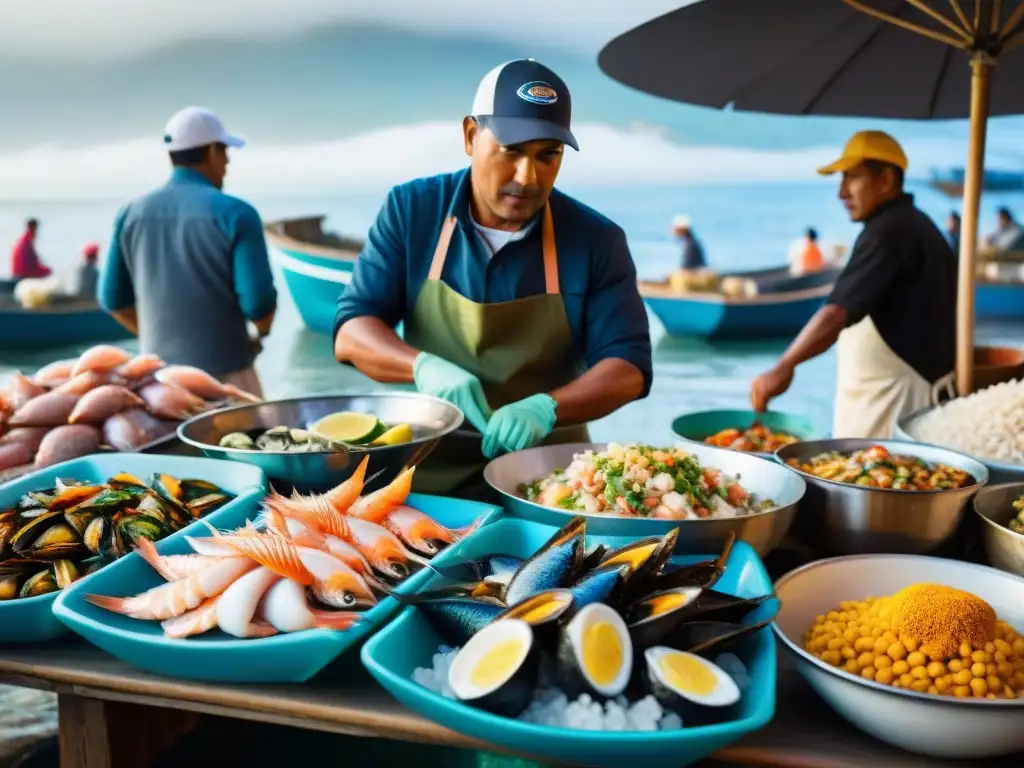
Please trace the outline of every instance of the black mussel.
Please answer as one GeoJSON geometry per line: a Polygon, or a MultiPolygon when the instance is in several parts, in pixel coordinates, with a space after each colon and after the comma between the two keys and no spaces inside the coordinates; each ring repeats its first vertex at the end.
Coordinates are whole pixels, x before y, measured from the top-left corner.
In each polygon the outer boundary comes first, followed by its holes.
{"type": "Polygon", "coordinates": [[[14,553],[26,553],[34,547],[39,539],[51,529],[59,526],[71,531],[72,539],[67,539],[60,530],[48,541],[50,542],[65,540],[61,543],[67,543],[68,540],[74,540],[75,533],[66,523],[63,512],[58,510],[39,515],[23,523],[10,539],[10,547],[14,553]]]}
{"type": "Polygon", "coordinates": [[[52,567],[56,583],[59,589],[63,589],[81,577],[78,567],[70,559],[59,559],[54,561],[52,567]]]}
{"type": "Polygon", "coordinates": [[[152,480],[151,487],[162,497],[170,501],[182,503],[182,481],[175,477],[164,473],[155,473],[152,480]]]}
{"type": "Polygon", "coordinates": [[[193,518],[198,518],[210,513],[221,507],[229,501],[232,497],[220,491],[207,494],[185,503],[185,507],[189,511],[193,518]]]}
{"type": "Polygon", "coordinates": [[[223,494],[222,489],[210,482],[204,480],[189,478],[181,481],[181,492],[182,496],[181,501],[187,504],[210,494],[216,493],[223,494]]]}
{"type": "Polygon", "coordinates": [[[630,565],[626,563],[605,565],[586,574],[569,588],[574,598],[576,609],[595,603],[604,603],[614,608],[619,607],[625,594],[626,586],[633,571],[630,565]]]}
{"type": "Polygon", "coordinates": [[[650,595],[631,605],[626,615],[630,633],[634,643],[639,648],[647,648],[657,644],[681,622],[686,620],[701,592],[699,587],[683,587],[650,595]]]}
{"type": "Polygon", "coordinates": [[[20,576],[16,573],[5,575],[0,575],[0,601],[10,600],[15,599],[18,595],[18,587],[20,576]]]}
{"type": "Polygon", "coordinates": [[[490,581],[503,584],[507,584],[515,573],[524,565],[525,559],[514,556],[501,554],[487,556],[474,560],[470,560],[455,564],[442,566],[430,565],[432,570],[447,578],[467,582],[490,581]]]}
{"type": "Polygon", "coordinates": [[[81,561],[82,575],[90,575],[111,562],[110,559],[101,555],[86,559],[81,561]]]}
{"type": "Polygon", "coordinates": [[[598,567],[608,552],[608,548],[603,544],[598,544],[588,553],[584,556],[577,578],[598,567]]]}
{"type": "Polygon", "coordinates": [[[491,598],[501,601],[502,585],[481,581],[479,582],[466,582],[431,588],[412,595],[404,595],[400,593],[394,593],[395,599],[405,605],[415,605],[440,598],[457,597],[474,597],[491,598]]]}
{"type": "Polygon", "coordinates": [[[59,587],[53,572],[51,568],[46,568],[29,577],[22,585],[18,595],[19,598],[26,598],[35,597],[58,591],[59,587]]]}
{"type": "Polygon", "coordinates": [[[725,651],[747,637],[768,626],[775,616],[754,623],[742,624],[714,621],[684,621],[675,626],[662,640],[662,645],[678,650],[696,654],[720,653],[725,651]]]}
{"type": "Polygon", "coordinates": [[[451,646],[462,646],[479,631],[489,624],[507,608],[503,603],[493,598],[476,598],[461,596],[435,598],[418,604],[418,608],[445,643],[451,646]]]}
{"type": "Polygon", "coordinates": [[[115,475],[108,480],[108,486],[116,490],[123,490],[138,494],[142,493],[149,490],[148,486],[139,478],[126,472],[122,472],[115,475]]]}
{"type": "Polygon", "coordinates": [[[72,485],[63,488],[53,497],[48,507],[50,511],[69,509],[78,505],[94,496],[99,494],[105,490],[104,486],[100,485],[72,485]]]}
{"type": "Polygon", "coordinates": [[[641,587],[646,581],[660,573],[672,554],[678,535],[678,528],[672,528],[664,536],[642,538],[606,554],[601,563],[602,566],[625,564],[631,568],[630,582],[641,587]]]}
{"type": "Polygon", "coordinates": [[[87,550],[99,555],[104,548],[105,538],[109,530],[109,519],[98,515],[91,520],[82,535],[82,541],[87,550]]]}
{"type": "Polygon", "coordinates": [[[768,599],[776,597],[773,593],[753,598],[741,598],[723,593],[712,589],[703,589],[699,594],[693,604],[692,609],[688,614],[691,618],[695,618],[734,623],[741,623],[753,611],[768,599]]]}
{"type": "Polygon", "coordinates": [[[139,540],[144,538],[154,542],[158,541],[169,533],[167,529],[160,521],[146,515],[136,512],[126,511],[117,514],[112,521],[114,538],[119,540],[120,544],[123,548],[121,555],[126,554],[136,546],[139,540]]]}
{"type": "Polygon", "coordinates": [[[586,519],[581,516],[573,519],[555,534],[517,570],[510,580],[505,595],[506,603],[513,605],[539,592],[550,589],[564,587],[579,568],[585,553],[585,531],[586,519]]]}
{"type": "Polygon", "coordinates": [[[75,507],[76,508],[67,509],[64,513],[65,522],[69,525],[81,536],[83,536],[90,523],[100,514],[97,510],[88,508],[82,509],[75,507]]]}
{"type": "Polygon", "coordinates": [[[77,508],[82,511],[89,510],[106,514],[112,514],[117,510],[133,502],[140,494],[125,490],[117,490],[108,488],[82,502],[77,508]]]}
{"type": "Polygon", "coordinates": [[[533,697],[539,678],[539,649],[531,626],[522,620],[508,619],[489,624],[469,639],[452,661],[449,673],[448,684],[458,700],[470,703],[477,708],[508,717],[516,717],[526,709],[533,697]]]}
{"type": "Polygon", "coordinates": [[[166,526],[170,526],[173,520],[171,506],[155,493],[147,492],[141,498],[135,506],[135,511],[159,521],[166,526]]]}
{"type": "Polygon", "coordinates": [[[17,510],[8,510],[0,513],[0,556],[8,550],[11,540],[17,530],[19,514],[17,510]]]}
{"type": "Polygon", "coordinates": [[[508,608],[495,619],[520,619],[531,625],[536,633],[540,627],[554,626],[566,618],[570,611],[574,606],[574,597],[571,591],[563,589],[554,589],[539,593],[508,608]]]}
{"type": "Polygon", "coordinates": [[[670,565],[666,566],[660,575],[648,581],[645,585],[650,592],[661,592],[680,587],[698,587],[705,589],[714,585],[724,572],[735,538],[735,533],[730,531],[721,555],[716,559],[674,567],[670,565]]]}

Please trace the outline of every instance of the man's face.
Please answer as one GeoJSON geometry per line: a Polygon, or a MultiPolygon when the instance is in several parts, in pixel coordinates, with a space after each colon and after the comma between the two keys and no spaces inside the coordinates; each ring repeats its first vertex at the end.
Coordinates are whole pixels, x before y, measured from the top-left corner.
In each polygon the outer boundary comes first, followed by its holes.
{"type": "Polygon", "coordinates": [[[956,232],[959,228],[959,222],[954,216],[949,216],[946,223],[947,231],[952,232],[956,232]]]}
{"type": "Polygon", "coordinates": [[[471,158],[472,187],[490,210],[481,212],[484,217],[489,213],[501,224],[520,225],[528,221],[542,208],[549,197],[559,171],[564,149],[561,143],[554,141],[533,141],[506,148],[498,143],[493,133],[469,118],[464,121],[464,135],[465,151],[471,158]]]}
{"type": "Polygon", "coordinates": [[[218,188],[222,188],[226,174],[229,161],[227,147],[220,143],[211,145],[207,158],[210,179],[218,188]]]}
{"type": "Polygon", "coordinates": [[[998,217],[998,224],[1000,228],[1004,228],[1008,227],[1011,223],[1011,218],[1004,213],[999,213],[997,219],[998,217]]]}
{"type": "Polygon", "coordinates": [[[863,163],[843,174],[839,190],[839,197],[853,222],[861,222],[868,218],[878,206],[894,197],[896,193],[896,182],[893,172],[887,168],[875,174],[863,163]]]}

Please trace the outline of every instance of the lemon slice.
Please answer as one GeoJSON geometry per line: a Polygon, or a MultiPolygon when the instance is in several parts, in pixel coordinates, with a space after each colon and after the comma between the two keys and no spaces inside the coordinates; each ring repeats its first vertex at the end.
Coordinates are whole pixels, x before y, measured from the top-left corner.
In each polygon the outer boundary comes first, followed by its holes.
{"type": "Polygon", "coordinates": [[[361,444],[369,442],[381,434],[382,425],[375,415],[356,412],[337,412],[323,417],[310,426],[310,430],[330,439],[351,444],[361,444]]]}
{"type": "Polygon", "coordinates": [[[372,445],[381,446],[392,446],[410,442],[413,438],[413,432],[411,426],[405,423],[394,426],[372,441],[372,445]]]}

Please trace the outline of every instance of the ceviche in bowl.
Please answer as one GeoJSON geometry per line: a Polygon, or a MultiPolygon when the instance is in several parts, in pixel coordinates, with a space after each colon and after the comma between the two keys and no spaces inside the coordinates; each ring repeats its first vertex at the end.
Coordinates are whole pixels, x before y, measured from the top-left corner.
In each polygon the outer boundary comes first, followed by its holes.
{"type": "Polygon", "coordinates": [[[759,497],[744,486],[739,475],[730,475],[720,469],[703,464],[696,455],[678,447],[656,448],[647,445],[610,443],[602,450],[588,449],[573,455],[571,463],[520,486],[521,496],[543,506],[576,513],[669,520],[692,520],[708,518],[731,518],[769,510],[777,505],[772,499],[759,497]]]}

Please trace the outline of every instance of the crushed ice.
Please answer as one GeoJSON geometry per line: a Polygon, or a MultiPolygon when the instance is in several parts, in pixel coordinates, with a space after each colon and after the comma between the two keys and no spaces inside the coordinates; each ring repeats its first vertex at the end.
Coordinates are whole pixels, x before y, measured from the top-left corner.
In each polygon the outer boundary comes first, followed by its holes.
{"type": "MultiPolygon", "coordinates": [[[[572,701],[557,688],[542,683],[529,707],[519,716],[518,720],[539,725],[586,730],[615,731],[651,731],[679,729],[684,726],[682,719],[675,713],[664,710],[654,697],[649,695],[632,703],[623,696],[601,703],[585,693],[572,701]]],[[[457,698],[448,684],[449,669],[459,649],[441,645],[434,655],[431,668],[416,668],[413,673],[413,681],[450,699],[457,698]]],[[[735,654],[727,653],[717,657],[714,662],[733,678],[742,693],[746,693],[750,686],[749,674],[743,662],[735,654]]]]}

